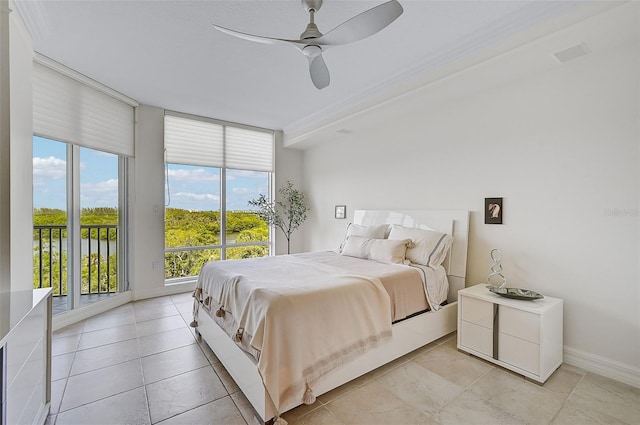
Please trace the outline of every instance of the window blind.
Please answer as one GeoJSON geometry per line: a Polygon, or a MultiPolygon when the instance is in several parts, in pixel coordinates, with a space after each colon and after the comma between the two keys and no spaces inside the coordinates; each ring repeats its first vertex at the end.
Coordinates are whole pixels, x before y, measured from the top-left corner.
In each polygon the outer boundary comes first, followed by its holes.
{"type": "Polygon", "coordinates": [[[242,128],[227,126],[226,133],[225,166],[228,168],[259,171],[272,171],[273,165],[273,133],[268,133],[242,128]]]}
{"type": "Polygon", "coordinates": [[[34,134],[45,137],[120,155],[134,156],[134,110],[132,106],[108,94],[38,62],[34,62],[33,75],[33,120],[34,134]]]}
{"type": "Polygon", "coordinates": [[[195,165],[269,172],[273,171],[273,154],[274,138],[273,131],[236,126],[225,123],[218,123],[211,120],[186,117],[182,115],[167,113],[165,117],[165,138],[166,162],[187,165],[195,165]]]}
{"type": "Polygon", "coordinates": [[[175,164],[220,167],[224,167],[223,142],[223,126],[213,123],[169,115],[165,115],[165,136],[166,162],[175,164]]]}

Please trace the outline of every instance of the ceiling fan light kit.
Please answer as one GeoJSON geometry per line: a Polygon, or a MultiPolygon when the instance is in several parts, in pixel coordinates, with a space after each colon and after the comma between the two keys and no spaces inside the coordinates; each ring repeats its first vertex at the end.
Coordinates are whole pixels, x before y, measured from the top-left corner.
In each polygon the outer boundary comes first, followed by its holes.
{"type": "Polygon", "coordinates": [[[364,39],[382,30],[398,18],[403,12],[403,8],[397,0],[391,0],[359,14],[334,28],[325,34],[321,33],[315,23],[315,14],[322,6],[323,0],[301,0],[302,6],[309,13],[310,21],[299,39],[281,39],[243,33],[216,25],[213,27],[222,32],[243,39],[259,43],[287,45],[297,48],[308,58],[311,80],[317,89],[321,89],[329,85],[330,79],[329,72],[321,53],[330,47],[346,44],[364,39]]]}

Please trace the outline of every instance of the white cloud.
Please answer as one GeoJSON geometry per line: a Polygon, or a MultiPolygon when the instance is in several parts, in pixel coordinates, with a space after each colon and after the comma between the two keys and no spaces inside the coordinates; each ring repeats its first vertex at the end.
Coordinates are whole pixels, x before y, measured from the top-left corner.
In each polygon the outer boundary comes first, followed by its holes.
{"type": "Polygon", "coordinates": [[[87,183],[81,185],[81,203],[83,207],[107,206],[114,207],[118,206],[118,179],[110,179],[108,180],[96,183],[87,183]]]}
{"type": "Polygon", "coordinates": [[[183,200],[206,201],[213,201],[217,202],[221,199],[218,195],[210,194],[200,194],[185,192],[179,192],[172,195],[173,198],[179,200],[183,200]]]}
{"type": "Polygon", "coordinates": [[[168,172],[169,181],[171,184],[171,180],[187,182],[197,182],[201,183],[208,182],[219,182],[219,174],[217,173],[210,172],[202,168],[198,168],[190,170],[178,169],[169,169],[168,172]]]}
{"type": "Polygon", "coordinates": [[[51,156],[46,158],[33,157],[33,169],[34,185],[45,185],[47,180],[55,180],[64,179],[66,175],[66,161],[55,157],[51,156]]]}

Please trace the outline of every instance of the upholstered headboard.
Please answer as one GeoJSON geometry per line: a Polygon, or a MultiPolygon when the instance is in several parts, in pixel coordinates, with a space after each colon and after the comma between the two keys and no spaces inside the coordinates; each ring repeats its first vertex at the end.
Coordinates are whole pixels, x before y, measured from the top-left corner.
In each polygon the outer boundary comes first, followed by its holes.
{"type": "Polygon", "coordinates": [[[469,223],[469,212],[465,210],[355,210],[353,223],[368,226],[378,224],[397,224],[405,227],[426,228],[449,234],[453,237],[452,247],[443,264],[447,272],[449,283],[448,302],[457,301],[457,292],[465,287],[469,223]]]}

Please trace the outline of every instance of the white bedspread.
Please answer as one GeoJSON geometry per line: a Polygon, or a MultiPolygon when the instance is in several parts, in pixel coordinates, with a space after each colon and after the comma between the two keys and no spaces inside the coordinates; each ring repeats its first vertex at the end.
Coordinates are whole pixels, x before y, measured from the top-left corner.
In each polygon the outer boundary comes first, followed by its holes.
{"type": "Polygon", "coordinates": [[[259,352],[257,365],[266,389],[277,411],[281,406],[314,401],[313,386],[315,380],[323,374],[390,338],[392,321],[389,297],[379,279],[357,275],[345,275],[343,270],[329,265],[311,261],[303,256],[290,255],[252,259],[207,263],[200,273],[196,292],[206,304],[223,308],[217,314],[233,316],[236,343],[248,344],[259,352]]]}

